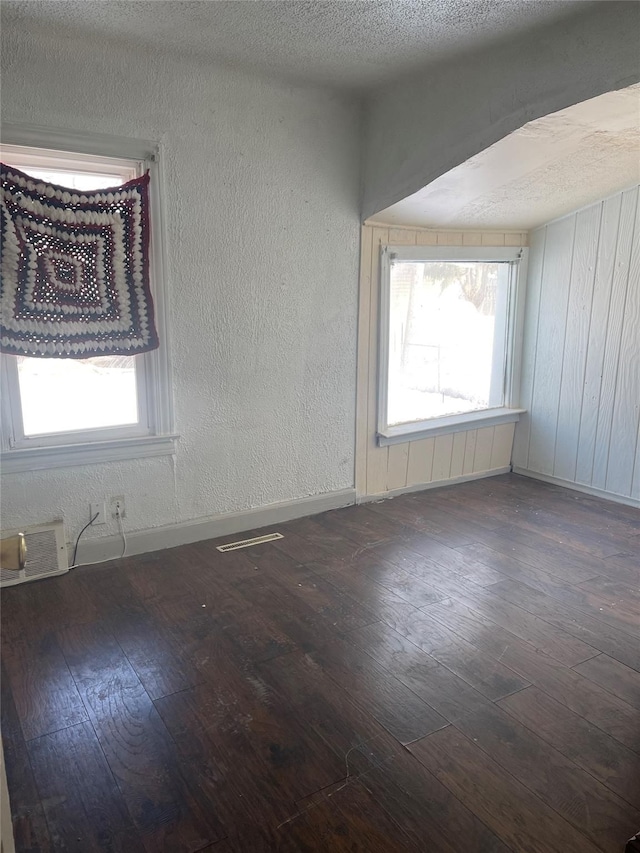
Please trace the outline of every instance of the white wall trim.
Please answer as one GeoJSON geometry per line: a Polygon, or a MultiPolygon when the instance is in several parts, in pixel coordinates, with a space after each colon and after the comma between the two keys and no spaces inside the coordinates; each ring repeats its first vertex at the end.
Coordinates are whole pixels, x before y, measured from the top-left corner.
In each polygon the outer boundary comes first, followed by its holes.
{"type": "MultiPolygon", "coordinates": [[[[266,506],[132,532],[125,531],[127,540],[127,556],[161,550],[277,524],[354,504],[356,499],[355,488],[338,491],[272,504],[266,506]]],[[[81,565],[119,558],[122,548],[122,539],[118,533],[97,539],[81,541],[78,551],[81,565]]]]}
{"type": "Polygon", "coordinates": [[[640,500],[631,497],[620,495],[586,485],[580,484],[556,477],[514,466],[513,473],[532,478],[599,498],[629,506],[640,508],[640,500]]]}
{"type": "Polygon", "coordinates": [[[7,122],[2,125],[2,142],[7,144],[36,147],[85,154],[91,154],[110,157],[125,157],[133,159],[154,160],[158,150],[158,142],[146,139],[138,139],[84,131],[55,128],[19,123],[7,122]]]}
{"type": "Polygon", "coordinates": [[[363,221],[362,226],[386,228],[401,231],[407,231],[431,234],[435,236],[439,234],[443,235],[493,235],[499,238],[504,238],[505,235],[512,235],[516,236],[520,239],[522,234],[528,232],[524,229],[519,228],[459,227],[461,228],[441,226],[411,225],[381,220],[379,220],[374,216],[363,221]]]}
{"type": "MultiPolygon", "coordinates": [[[[516,408],[519,398],[519,394],[528,252],[528,247],[485,247],[402,245],[388,243],[381,245],[377,338],[378,342],[377,377],[377,442],[380,447],[433,436],[458,432],[471,428],[476,423],[480,426],[489,426],[518,421],[524,410],[516,408]],[[508,264],[507,271],[500,275],[498,291],[501,295],[496,312],[496,324],[501,313],[505,318],[506,336],[504,353],[494,348],[492,358],[492,370],[490,408],[415,422],[392,425],[388,423],[388,405],[389,389],[391,274],[394,261],[429,261],[449,261],[465,260],[508,264]]],[[[375,369],[370,362],[369,370],[375,369]]],[[[500,338],[497,328],[496,337],[500,338]]]]}
{"type": "Polygon", "coordinates": [[[359,504],[380,501],[407,493],[422,491],[458,484],[479,479],[487,478],[511,472],[511,466],[506,466],[498,468],[469,474],[449,479],[434,481],[422,484],[416,484],[387,491],[383,493],[370,495],[359,495],[356,502],[359,504]]]}
{"type": "Polygon", "coordinates": [[[513,247],[474,247],[454,245],[444,246],[418,245],[399,245],[389,244],[382,248],[390,258],[394,256],[399,261],[448,261],[452,262],[463,261],[493,262],[502,263],[516,263],[520,261],[527,248],[523,246],[513,247]]]}
{"type": "Polygon", "coordinates": [[[13,449],[0,453],[0,469],[3,474],[12,474],[31,471],[84,465],[175,454],[178,436],[172,433],[167,435],[137,436],[85,443],[13,449]]]}
{"type": "Polygon", "coordinates": [[[437,418],[431,420],[389,427],[383,432],[377,432],[379,446],[384,446],[412,441],[440,435],[451,434],[476,428],[483,428],[508,423],[518,423],[521,414],[525,413],[526,409],[506,407],[499,407],[494,409],[490,409],[437,418]]]}

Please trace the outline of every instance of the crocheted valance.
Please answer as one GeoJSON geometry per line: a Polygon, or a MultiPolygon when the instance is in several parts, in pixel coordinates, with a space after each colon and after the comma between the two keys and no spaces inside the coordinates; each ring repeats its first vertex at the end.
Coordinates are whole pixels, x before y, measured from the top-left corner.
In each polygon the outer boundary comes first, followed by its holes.
{"type": "Polygon", "coordinates": [[[33,178],[12,167],[0,164],[2,199],[1,203],[0,348],[3,352],[27,356],[85,358],[104,355],[141,353],[158,347],[149,282],[149,229],[148,174],[117,187],[92,191],[75,191],[33,178]]]}

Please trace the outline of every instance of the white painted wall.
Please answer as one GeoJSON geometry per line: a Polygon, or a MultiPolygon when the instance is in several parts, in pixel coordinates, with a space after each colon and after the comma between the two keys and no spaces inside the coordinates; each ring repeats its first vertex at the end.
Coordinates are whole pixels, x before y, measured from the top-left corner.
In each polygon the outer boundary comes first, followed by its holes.
{"type": "MultiPolygon", "coordinates": [[[[177,429],[181,436],[175,459],[168,457],[3,476],[3,528],[64,516],[69,537],[87,520],[89,501],[125,494],[128,530],[145,529],[353,487],[358,245],[359,109],[355,103],[319,89],[292,87],[233,71],[90,39],[70,39],[61,33],[5,27],[2,36],[2,119],[8,122],[161,140],[165,151],[169,300],[177,429]]],[[[116,532],[112,524],[87,531],[87,538],[116,532]]]]}
{"type": "Polygon", "coordinates": [[[428,67],[424,71],[380,89],[369,101],[365,122],[365,146],[363,220],[416,192],[432,181],[533,119],[640,80],[640,51],[638,45],[640,6],[638,2],[587,3],[582,14],[453,60],[428,67]]]}
{"type": "Polygon", "coordinates": [[[494,246],[527,246],[527,234],[520,232],[440,231],[409,227],[389,227],[373,223],[362,227],[358,337],[358,379],[356,443],[356,487],[358,500],[363,501],[375,496],[382,496],[505,472],[510,466],[514,432],[514,423],[467,430],[380,447],[377,440],[377,409],[379,326],[380,248],[386,245],[494,246]]]}
{"type": "Polygon", "coordinates": [[[639,187],[635,187],[540,228],[531,234],[524,347],[521,404],[530,411],[517,425],[514,447],[514,467],[624,499],[640,501],[640,232],[639,187]]]}

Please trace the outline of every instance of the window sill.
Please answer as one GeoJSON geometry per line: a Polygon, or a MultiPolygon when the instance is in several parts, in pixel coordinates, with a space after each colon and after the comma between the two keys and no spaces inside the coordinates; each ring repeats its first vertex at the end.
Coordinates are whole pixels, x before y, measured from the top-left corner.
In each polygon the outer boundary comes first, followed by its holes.
{"type": "Polygon", "coordinates": [[[20,473],[28,471],[67,467],[148,457],[168,455],[174,453],[178,436],[174,434],[166,435],[121,438],[102,441],[44,447],[22,448],[5,451],[0,454],[0,469],[3,474],[20,473]]]}
{"type": "Polygon", "coordinates": [[[389,427],[385,430],[378,432],[378,445],[384,446],[447,434],[451,434],[476,428],[483,428],[518,421],[521,413],[525,413],[526,409],[503,407],[437,418],[429,420],[389,427]]]}

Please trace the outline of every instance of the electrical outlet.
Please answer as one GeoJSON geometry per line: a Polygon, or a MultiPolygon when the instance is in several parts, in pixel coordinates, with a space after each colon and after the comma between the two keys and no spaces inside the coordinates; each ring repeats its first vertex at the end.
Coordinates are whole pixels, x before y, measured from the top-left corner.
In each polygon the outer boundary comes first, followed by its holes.
{"type": "Polygon", "coordinates": [[[112,518],[117,519],[119,515],[121,520],[126,517],[126,513],[125,500],[124,496],[116,496],[111,498],[111,510],[112,518]]]}
{"type": "Polygon", "coordinates": [[[105,501],[90,503],[90,519],[94,519],[92,522],[92,526],[106,524],[106,516],[105,501]]]}

